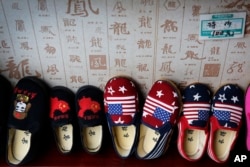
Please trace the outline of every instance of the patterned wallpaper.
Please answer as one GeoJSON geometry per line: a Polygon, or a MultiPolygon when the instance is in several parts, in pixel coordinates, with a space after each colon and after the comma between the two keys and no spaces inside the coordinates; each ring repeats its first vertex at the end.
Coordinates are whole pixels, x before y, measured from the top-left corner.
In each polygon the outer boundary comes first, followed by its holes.
{"type": "Polygon", "coordinates": [[[24,0],[0,0],[0,73],[10,79],[14,85],[23,76],[34,75],[42,78],[52,86],[59,85],[64,85],[75,91],[83,85],[90,84],[103,88],[110,77],[118,75],[130,76],[138,83],[145,94],[150,89],[153,82],[159,79],[168,79],[172,80],[182,87],[193,82],[201,82],[209,84],[212,89],[217,89],[222,83],[238,83],[244,90],[250,81],[250,54],[250,20],[248,16],[250,12],[250,0],[125,0],[24,0]],[[199,14],[234,12],[237,11],[247,11],[247,19],[244,38],[220,40],[199,40],[198,36],[199,30],[199,14]]]}

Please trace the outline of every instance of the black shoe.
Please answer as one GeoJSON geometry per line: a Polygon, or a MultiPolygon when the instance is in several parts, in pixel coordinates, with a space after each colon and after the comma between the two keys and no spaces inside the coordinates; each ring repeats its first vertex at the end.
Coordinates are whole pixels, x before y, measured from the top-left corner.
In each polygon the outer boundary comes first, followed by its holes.
{"type": "Polygon", "coordinates": [[[49,99],[48,88],[46,84],[39,79],[35,77],[24,77],[17,83],[14,89],[10,110],[8,124],[8,140],[6,160],[9,165],[21,165],[26,163],[34,159],[48,144],[46,140],[48,137],[48,133],[45,128],[48,123],[49,99]]]}
{"type": "Polygon", "coordinates": [[[106,123],[104,110],[103,99],[103,93],[99,88],[92,86],[88,85],[82,87],[77,91],[76,96],[76,109],[78,121],[80,128],[80,133],[82,146],[84,150],[88,153],[98,153],[101,149],[103,141],[104,129],[104,123],[106,123]]]}
{"type": "Polygon", "coordinates": [[[5,150],[6,144],[7,126],[7,121],[10,105],[10,100],[12,92],[12,87],[10,82],[4,77],[0,75],[0,111],[0,154],[3,154],[5,150]]]}
{"type": "Polygon", "coordinates": [[[74,104],[75,97],[74,93],[69,89],[65,87],[61,86],[56,86],[51,89],[50,100],[50,119],[53,132],[57,146],[58,149],[60,153],[65,154],[69,153],[72,151],[74,142],[74,128],[75,128],[74,124],[75,120],[74,121],[75,115],[75,102],[74,104]]]}

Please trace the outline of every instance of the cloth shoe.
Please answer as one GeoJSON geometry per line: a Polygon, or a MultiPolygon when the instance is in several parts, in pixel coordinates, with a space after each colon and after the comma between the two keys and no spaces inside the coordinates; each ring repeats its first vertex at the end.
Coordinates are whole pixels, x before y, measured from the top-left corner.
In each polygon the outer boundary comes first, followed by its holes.
{"type": "Polygon", "coordinates": [[[11,101],[12,87],[11,83],[4,76],[0,75],[0,86],[1,84],[0,91],[0,154],[4,153],[6,145],[7,127],[7,120],[9,112],[10,105],[11,101]]]}
{"type": "Polygon", "coordinates": [[[79,123],[80,133],[81,143],[84,150],[88,153],[95,154],[93,153],[98,153],[101,149],[102,147],[105,123],[106,123],[104,110],[103,99],[103,92],[98,88],[94,86],[88,85],[82,87],[77,91],[76,96],[76,110],[78,122],[79,123]]]}
{"type": "Polygon", "coordinates": [[[207,151],[211,159],[218,163],[222,163],[227,161],[229,157],[230,152],[233,148],[238,137],[240,129],[242,125],[242,121],[244,102],[244,92],[235,84],[226,84],[218,89],[214,96],[212,103],[212,114],[210,118],[210,135],[208,143],[208,147],[207,151]]]}
{"type": "Polygon", "coordinates": [[[34,159],[39,153],[43,152],[47,145],[48,132],[46,126],[48,123],[49,101],[49,93],[48,86],[41,80],[35,77],[29,76],[31,77],[25,77],[19,80],[14,89],[10,111],[8,123],[8,139],[6,160],[9,165],[22,165],[34,159]]]}
{"type": "Polygon", "coordinates": [[[144,103],[143,111],[140,128],[140,132],[138,145],[136,150],[136,154],[137,158],[142,159],[154,159],[159,157],[164,154],[167,149],[175,126],[180,113],[181,100],[179,91],[174,83],[170,81],[158,80],[153,85],[146,98],[145,105],[144,103]]]}
{"type": "Polygon", "coordinates": [[[246,142],[247,150],[250,151],[250,86],[249,84],[246,91],[245,100],[245,108],[246,124],[246,142]]]}
{"type": "Polygon", "coordinates": [[[209,87],[201,83],[195,83],[188,86],[183,90],[182,94],[183,100],[182,99],[183,105],[182,114],[178,123],[178,131],[179,131],[177,140],[178,144],[178,150],[181,156],[186,159],[190,161],[197,161],[203,156],[205,151],[207,147],[207,143],[209,135],[209,120],[211,100],[211,93],[209,87]]]}
{"type": "Polygon", "coordinates": [[[58,149],[60,153],[65,154],[69,153],[72,151],[74,142],[74,132],[75,124],[74,126],[75,118],[75,96],[73,92],[69,89],[67,87],[61,86],[56,86],[51,89],[50,98],[50,120],[53,131],[54,136],[57,146],[58,149]]]}
{"type": "Polygon", "coordinates": [[[113,145],[114,149],[118,155],[122,158],[126,158],[133,154],[135,146],[137,140],[138,132],[139,106],[139,98],[136,85],[131,79],[124,77],[112,77],[106,84],[104,94],[104,100],[105,110],[108,126],[110,132],[113,145]]]}

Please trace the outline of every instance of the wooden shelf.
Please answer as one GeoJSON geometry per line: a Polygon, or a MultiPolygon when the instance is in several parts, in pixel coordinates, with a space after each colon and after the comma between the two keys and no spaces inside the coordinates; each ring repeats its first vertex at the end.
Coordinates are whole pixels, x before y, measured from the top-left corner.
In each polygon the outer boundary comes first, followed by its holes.
{"type": "MultiPolygon", "coordinates": [[[[105,143],[105,147],[103,149],[100,153],[91,155],[85,152],[81,149],[76,150],[70,154],[66,155],[63,155],[59,153],[55,145],[54,141],[50,141],[52,142],[48,144],[48,148],[43,154],[33,161],[24,166],[85,166],[87,167],[92,166],[96,167],[100,166],[104,167],[106,166],[111,167],[115,166],[116,167],[125,167],[127,166],[132,167],[136,166],[137,167],[151,167],[153,166],[158,167],[163,166],[180,167],[209,167],[213,166],[220,167],[225,167],[229,164],[219,164],[213,161],[206,155],[198,162],[190,162],[186,160],[181,157],[177,150],[177,143],[175,142],[171,143],[171,144],[165,155],[157,159],[151,160],[140,160],[133,156],[126,159],[121,159],[123,158],[118,157],[113,149],[111,142],[105,143]]],[[[3,155],[1,155],[0,160],[0,167],[8,166],[3,155]]]]}

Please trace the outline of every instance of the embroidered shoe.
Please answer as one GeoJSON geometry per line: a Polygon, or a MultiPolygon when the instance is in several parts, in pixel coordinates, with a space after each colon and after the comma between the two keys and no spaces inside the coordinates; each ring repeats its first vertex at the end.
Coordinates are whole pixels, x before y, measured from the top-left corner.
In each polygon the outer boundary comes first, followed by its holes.
{"type": "Polygon", "coordinates": [[[76,95],[76,108],[78,121],[80,128],[80,133],[82,146],[85,151],[89,153],[96,153],[100,151],[102,146],[103,140],[104,130],[105,116],[103,102],[103,93],[99,88],[89,85],[81,87],[77,92],[76,95]]]}
{"type": "Polygon", "coordinates": [[[245,100],[245,107],[246,123],[246,142],[247,150],[250,151],[250,86],[249,84],[246,91],[245,100]]]}
{"type": "Polygon", "coordinates": [[[140,159],[154,159],[159,157],[164,154],[168,147],[168,145],[172,135],[174,126],[175,126],[180,113],[180,109],[181,103],[180,94],[175,84],[170,81],[157,80],[153,85],[147,96],[143,109],[143,115],[141,121],[140,129],[139,142],[136,151],[136,156],[140,159]]]}
{"type": "Polygon", "coordinates": [[[49,116],[55,139],[59,152],[65,154],[69,153],[72,151],[74,138],[74,125],[75,104],[75,96],[73,92],[69,89],[65,87],[61,86],[56,86],[51,89],[50,98],[50,112],[49,116]]]}
{"type": "Polygon", "coordinates": [[[115,77],[110,79],[107,83],[105,87],[104,96],[104,102],[107,121],[113,144],[114,149],[118,155],[122,158],[127,158],[133,153],[136,141],[137,141],[137,127],[139,112],[139,106],[138,94],[137,89],[133,81],[127,78],[123,77],[115,77]]]}
{"type": "Polygon", "coordinates": [[[178,131],[179,131],[177,140],[178,144],[178,150],[181,156],[186,159],[190,161],[197,161],[203,156],[205,151],[207,147],[207,143],[209,135],[209,131],[208,127],[209,123],[210,108],[211,102],[211,93],[209,89],[206,85],[199,83],[195,83],[186,87],[183,91],[183,101],[182,99],[183,105],[182,114],[178,123],[178,131]]]}
{"type": "Polygon", "coordinates": [[[45,136],[46,128],[45,128],[48,123],[49,99],[48,88],[46,84],[39,79],[35,77],[24,77],[18,81],[14,89],[13,95],[12,99],[13,101],[11,105],[8,123],[8,137],[7,154],[6,158],[9,165],[23,165],[37,156],[43,149],[47,147],[46,143],[48,132],[45,136]]]}
{"type": "Polygon", "coordinates": [[[11,101],[9,100],[11,99],[12,87],[11,83],[7,80],[4,76],[0,75],[0,86],[1,84],[0,91],[0,152],[1,154],[4,153],[6,145],[7,127],[7,120],[10,106],[11,101]]]}
{"type": "Polygon", "coordinates": [[[244,93],[237,85],[233,84],[226,84],[218,89],[214,96],[212,103],[212,115],[210,118],[210,135],[208,143],[208,154],[211,159],[218,163],[226,162],[229,156],[230,152],[233,148],[238,137],[240,129],[242,125],[242,118],[244,103],[244,93]]]}

